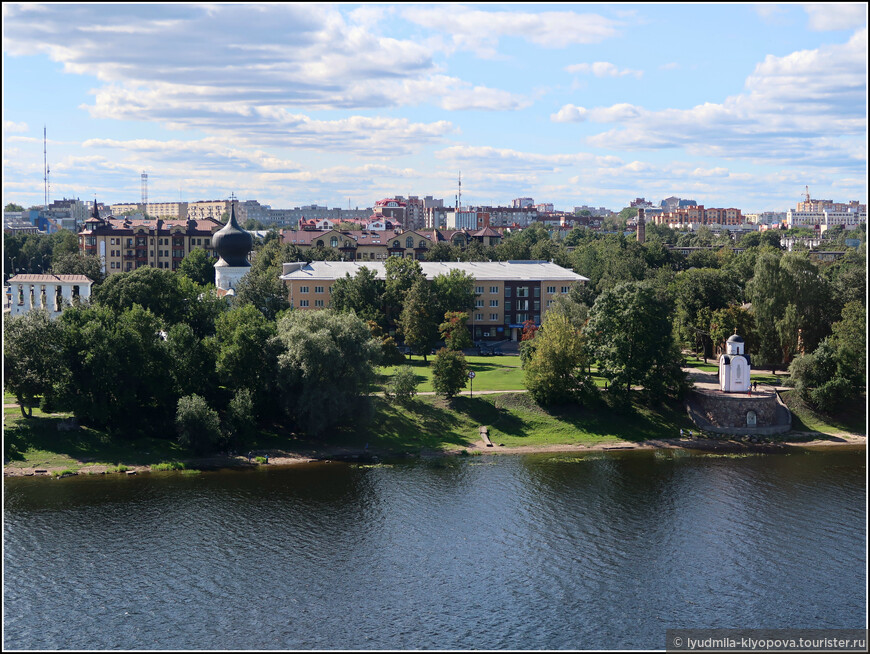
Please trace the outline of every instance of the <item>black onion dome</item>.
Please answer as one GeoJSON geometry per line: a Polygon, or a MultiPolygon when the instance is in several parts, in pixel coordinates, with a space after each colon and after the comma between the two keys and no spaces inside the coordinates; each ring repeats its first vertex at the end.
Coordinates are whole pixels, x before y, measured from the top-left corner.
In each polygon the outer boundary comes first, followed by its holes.
{"type": "Polygon", "coordinates": [[[744,339],[740,336],[736,334],[734,334],[727,339],[727,342],[734,343],[743,343],[744,339]]]}
{"type": "Polygon", "coordinates": [[[253,238],[251,234],[240,227],[236,221],[233,202],[231,206],[231,213],[230,220],[213,236],[212,245],[220,257],[216,265],[232,267],[250,267],[247,257],[253,247],[253,238]]]}

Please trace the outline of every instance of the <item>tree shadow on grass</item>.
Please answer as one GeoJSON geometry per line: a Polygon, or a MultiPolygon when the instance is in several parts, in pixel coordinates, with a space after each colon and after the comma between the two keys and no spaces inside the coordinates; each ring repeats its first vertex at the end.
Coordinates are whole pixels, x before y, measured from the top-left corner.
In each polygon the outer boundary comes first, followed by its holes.
{"type": "Polygon", "coordinates": [[[523,436],[528,430],[528,425],[522,418],[503,407],[497,406],[490,398],[484,397],[475,398],[462,396],[454,398],[450,403],[451,409],[462,414],[478,427],[485,426],[498,430],[503,433],[514,436],[523,436]]]}
{"type": "Polygon", "coordinates": [[[21,461],[25,459],[24,453],[31,449],[51,452],[67,456],[83,463],[96,462],[119,462],[134,465],[148,465],[184,454],[177,444],[167,439],[152,438],[137,438],[129,441],[111,437],[104,432],[84,426],[66,431],[60,431],[57,426],[64,421],[59,417],[35,417],[27,419],[20,419],[6,425],[4,432],[5,445],[4,456],[11,461],[21,461]]]}

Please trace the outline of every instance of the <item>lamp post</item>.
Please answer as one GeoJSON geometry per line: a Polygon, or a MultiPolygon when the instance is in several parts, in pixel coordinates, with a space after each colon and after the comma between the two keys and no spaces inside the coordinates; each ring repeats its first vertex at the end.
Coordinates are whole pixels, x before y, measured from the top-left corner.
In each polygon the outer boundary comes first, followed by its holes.
{"type": "Polygon", "coordinates": [[[470,381],[471,386],[470,387],[470,397],[473,397],[473,380],[475,376],[475,372],[473,371],[469,371],[468,373],[468,377],[470,381]]]}

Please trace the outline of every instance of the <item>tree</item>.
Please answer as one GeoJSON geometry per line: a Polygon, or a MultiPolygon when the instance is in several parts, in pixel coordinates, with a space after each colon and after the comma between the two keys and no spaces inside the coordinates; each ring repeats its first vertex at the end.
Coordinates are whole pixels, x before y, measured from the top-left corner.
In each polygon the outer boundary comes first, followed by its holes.
{"type": "Polygon", "coordinates": [[[4,319],[4,346],[5,388],[15,396],[23,417],[27,418],[32,416],[32,407],[39,405],[39,396],[51,396],[55,385],[63,373],[63,367],[59,355],[62,344],[60,327],[44,310],[34,309],[24,314],[4,319]]]}
{"type": "Polygon", "coordinates": [[[601,294],[592,308],[586,330],[600,373],[609,379],[612,391],[626,398],[632,386],[640,383],[651,396],[669,395],[678,396],[684,391],[685,376],[681,369],[682,357],[673,336],[670,318],[671,306],[667,298],[648,282],[626,282],[601,294]]]}
{"type": "Polygon", "coordinates": [[[730,336],[736,333],[744,338],[746,352],[753,354],[757,351],[757,340],[754,316],[751,312],[735,304],[733,304],[725,308],[719,309],[711,313],[709,327],[709,334],[714,346],[714,352],[725,352],[725,343],[730,336]]]}
{"type": "Polygon", "coordinates": [[[194,394],[180,398],[177,403],[176,420],[176,428],[178,435],[178,440],[181,445],[199,454],[209,451],[219,442],[221,437],[220,422],[218,413],[209,407],[208,403],[198,395],[194,394]]]}
{"type": "Polygon", "coordinates": [[[458,394],[466,385],[468,381],[468,370],[464,353],[443,348],[437,352],[432,368],[433,380],[433,386],[436,393],[449,399],[458,394]]]}
{"type": "Polygon", "coordinates": [[[381,365],[388,366],[401,364],[405,362],[405,357],[398,349],[395,339],[388,333],[376,322],[369,319],[366,323],[371,333],[371,336],[381,344],[381,365]]]}
{"type": "Polygon", "coordinates": [[[408,403],[417,393],[417,388],[419,381],[416,374],[411,366],[405,365],[397,369],[385,394],[389,398],[395,398],[399,403],[404,404],[408,403]]]}
{"type": "Polygon", "coordinates": [[[102,270],[103,264],[99,257],[92,255],[86,255],[78,253],[67,253],[53,259],[51,270],[52,274],[59,275],[84,275],[93,281],[95,286],[100,284],[103,280],[105,276],[102,270]]]}
{"type": "Polygon", "coordinates": [[[705,359],[713,355],[713,342],[707,332],[710,322],[711,312],[726,307],[737,299],[740,290],[728,275],[719,270],[710,268],[695,268],[678,273],[670,289],[676,305],[675,326],[677,336],[683,344],[695,346],[696,352],[702,352],[705,359]]]}
{"type": "Polygon", "coordinates": [[[252,305],[269,321],[274,321],[279,313],[290,308],[287,290],[276,272],[269,269],[256,271],[252,268],[238,283],[235,290],[236,303],[240,305],[252,305]]]}
{"type": "Polygon", "coordinates": [[[252,393],[249,389],[244,388],[237,391],[228,405],[226,417],[227,440],[237,446],[241,446],[247,443],[256,435],[256,415],[252,393]]]}
{"type": "Polygon", "coordinates": [[[339,313],[329,308],[319,311],[301,311],[285,313],[278,321],[277,338],[282,348],[277,360],[277,377],[279,392],[275,397],[281,404],[287,417],[294,421],[297,428],[312,436],[320,436],[328,431],[358,423],[370,413],[368,392],[375,377],[375,366],[379,363],[380,343],[371,337],[369,329],[361,319],[350,313],[339,313]]]}
{"type": "Polygon", "coordinates": [[[426,281],[419,264],[416,260],[398,257],[388,257],[385,262],[385,283],[384,300],[386,307],[386,313],[388,321],[394,320],[402,311],[405,301],[405,297],[417,281],[426,281]]]}
{"type": "Polygon", "coordinates": [[[548,312],[546,321],[534,340],[535,346],[530,359],[524,366],[526,387],[539,404],[561,404],[578,400],[584,392],[591,390],[592,382],[586,371],[588,367],[585,339],[566,314],[548,312]]]}
{"type": "Polygon", "coordinates": [[[92,296],[95,302],[118,313],[130,308],[137,304],[150,311],[167,325],[183,321],[187,307],[187,298],[183,292],[177,275],[173,271],[143,266],[133,271],[112,274],[99,286],[94,288],[92,296]]]}
{"type": "Polygon", "coordinates": [[[431,283],[432,292],[438,305],[437,311],[440,316],[448,312],[461,312],[468,311],[473,308],[475,297],[475,277],[457,269],[452,269],[448,273],[435,276],[431,283]]]}
{"type": "Polygon", "coordinates": [[[251,391],[255,406],[258,410],[269,401],[274,385],[278,344],[272,340],[276,333],[275,323],[268,321],[253,305],[239,305],[219,316],[216,322],[215,344],[216,350],[216,370],[220,382],[234,393],[245,388],[251,391]]]}
{"type": "Polygon", "coordinates": [[[425,362],[429,353],[437,342],[438,338],[438,311],[437,300],[433,298],[429,284],[425,279],[418,279],[407,293],[405,297],[399,321],[399,328],[404,337],[405,343],[418,353],[423,355],[425,362]]]}
{"type": "Polygon", "coordinates": [[[841,316],[841,320],[832,326],[832,334],[829,338],[836,349],[837,375],[845,379],[856,388],[864,388],[866,384],[866,361],[867,351],[866,308],[859,302],[850,302],[844,306],[841,316]]]}
{"type": "Polygon", "coordinates": [[[469,315],[467,312],[446,312],[444,316],[445,321],[439,325],[439,331],[441,338],[445,343],[445,347],[450,350],[457,351],[461,351],[473,345],[469,330],[466,325],[469,315]]]}
{"type": "Polygon", "coordinates": [[[196,283],[203,286],[211,284],[215,285],[215,259],[209,256],[207,252],[202,248],[195,248],[182,260],[178,267],[178,273],[183,274],[196,283]]]}
{"type": "Polygon", "coordinates": [[[22,206],[14,203],[9,203],[5,205],[4,212],[22,212],[26,209],[22,206]]]}
{"type": "Polygon", "coordinates": [[[161,321],[152,312],[139,305],[116,312],[105,306],[98,306],[72,307],[64,311],[58,319],[63,329],[63,345],[59,363],[61,369],[69,371],[61,380],[58,391],[60,404],[72,410],[75,415],[89,424],[131,437],[145,428],[155,431],[170,427],[174,400],[170,374],[171,364],[161,333],[161,321]]]}
{"type": "Polygon", "coordinates": [[[215,356],[214,341],[210,339],[201,340],[188,323],[177,323],[168,330],[165,345],[167,350],[174,395],[178,397],[197,393],[209,399],[214,399],[216,382],[215,371],[215,356]]]}
{"type": "Polygon", "coordinates": [[[758,330],[759,344],[756,360],[756,364],[777,364],[782,362],[782,351],[780,346],[779,335],[776,330],[776,322],[784,312],[787,300],[784,294],[779,262],[780,256],[766,251],[757,258],[752,279],[748,282],[746,290],[747,296],[752,304],[752,310],[758,330]]]}
{"type": "Polygon", "coordinates": [[[376,273],[363,265],[353,277],[348,274],[343,278],[337,279],[331,288],[330,301],[330,306],[339,312],[352,311],[365,320],[372,320],[380,324],[385,323],[385,316],[382,309],[384,289],[384,281],[376,279],[376,273]]]}

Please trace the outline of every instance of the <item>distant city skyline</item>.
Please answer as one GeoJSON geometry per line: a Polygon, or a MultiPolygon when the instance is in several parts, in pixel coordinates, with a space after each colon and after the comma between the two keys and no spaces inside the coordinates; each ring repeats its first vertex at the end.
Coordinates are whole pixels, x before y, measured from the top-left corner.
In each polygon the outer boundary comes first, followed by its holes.
{"type": "Polygon", "coordinates": [[[431,195],[452,206],[461,169],[463,205],[509,205],[514,198],[527,197],[565,211],[583,205],[620,209],[639,196],[655,202],[670,196],[696,199],[701,205],[781,212],[801,201],[806,185],[814,198],[867,201],[867,11],[864,3],[822,4],[343,5],[159,4],[100,5],[6,3],[3,7],[3,200],[28,206],[43,203],[43,125],[47,128],[52,201],[66,196],[109,203],[140,201],[140,172],[148,172],[150,202],[254,198],[277,209],[308,205],[363,209],[390,195],[431,195]]]}

